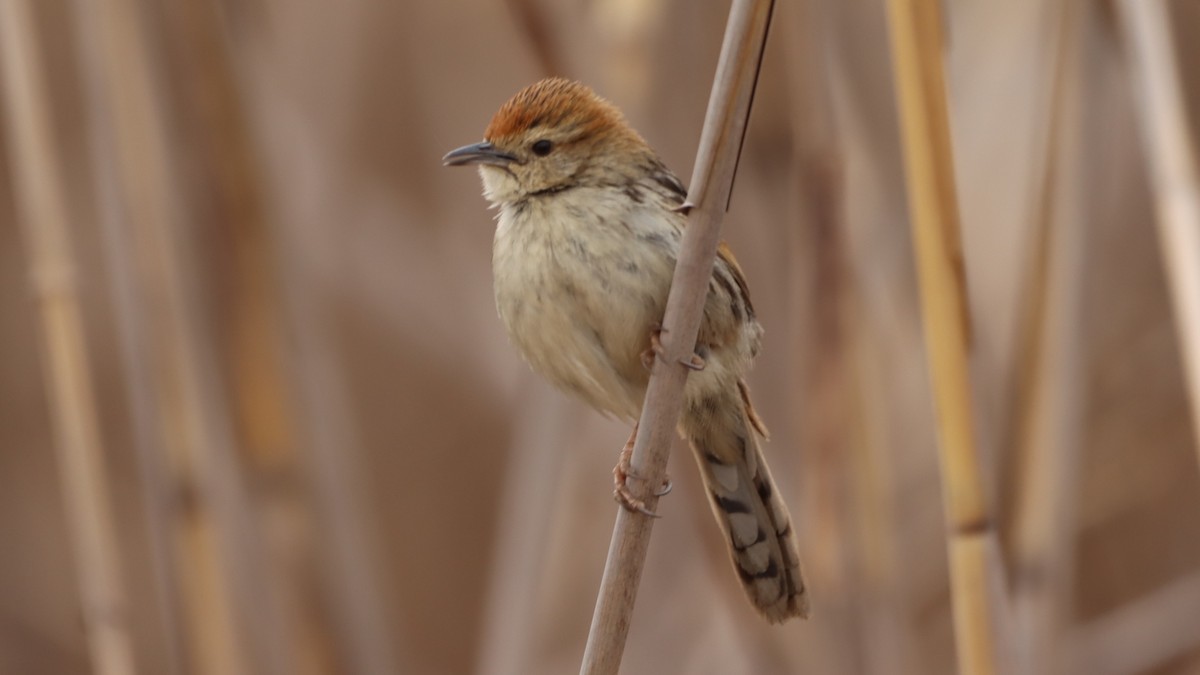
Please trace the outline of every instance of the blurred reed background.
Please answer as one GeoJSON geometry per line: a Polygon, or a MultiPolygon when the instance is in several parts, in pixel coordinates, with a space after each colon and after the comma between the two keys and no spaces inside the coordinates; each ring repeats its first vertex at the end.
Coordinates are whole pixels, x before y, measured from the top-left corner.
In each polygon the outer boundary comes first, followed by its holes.
{"type": "MultiPolygon", "coordinates": [[[[506,340],[491,303],[491,222],[474,173],[440,169],[443,152],[476,139],[497,107],[517,89],[549,73],[581,78],[617,103],[680,176],[689,176],[728,6],[663,0],[414,2],[281,0],[0,0],[0,147],[0,619],[0,674],[555,674],[577,670],[614,515],[610,470],[628,430],[562,397],[528,372],[506,340]]],[[[1013,673],[1200,674],[1200,480],[1181,346],[1171,292],[1200,251],[1159,242],[1153,196],[1169,177],[1149,171],[1140,123],[1160,124],[1140,79],[1164,64],[1138,55],[1122,6],[1097,0],[946,1],[946,66],[970,305],[977,430],[1006,559],[1004,626],[1013,673]]],[[[954,673],[955,665],[943,514],[883,2],[779,2],[725,232],[743,264],[768,335],[751,384],[774,439],[766,448],[797,522],[815,600],[814,619],[772,629],[752,613],[731,573],[686,450],[673,453],[674,494],[661,503],[623,673],[954,673]]],[[[1200,2],[1168,2],[1181,85],[1193,135],[1200,119],[1200,2]]],[[[1179,127],[1161,132],[1167,151],[1193,150],[1179,127]]],[[[1164,34],[1149,31],[1141,45],[1165,47],[1164,34]]]]}

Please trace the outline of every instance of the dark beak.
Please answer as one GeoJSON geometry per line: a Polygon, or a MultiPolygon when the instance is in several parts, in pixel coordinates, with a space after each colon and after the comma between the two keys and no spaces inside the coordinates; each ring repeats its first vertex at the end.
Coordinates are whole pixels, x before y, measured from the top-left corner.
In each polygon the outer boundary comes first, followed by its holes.
{"type": "Polygon", "coordinates": [[[510,163],[516,161],[516,157],[500,150],[491,143],[486,141],[461,147],[450,152],[443,157],[443,165],[448,166],[458,166],[472,164],[484,164],[504,167],[510,163]]]}

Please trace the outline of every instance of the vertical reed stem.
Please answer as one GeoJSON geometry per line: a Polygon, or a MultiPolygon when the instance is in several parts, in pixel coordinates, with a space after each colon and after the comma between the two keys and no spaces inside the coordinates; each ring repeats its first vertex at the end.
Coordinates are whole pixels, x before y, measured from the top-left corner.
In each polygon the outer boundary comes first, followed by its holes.
{"type": "Polygon", "coordinates": [[[104,467],[104,455],[78,297],[64,185],[50,123],[52,106],[48,100],[31,4],[25,0],[5,0],[0,3],[0,55],[3,61],[8,144],[31,279],[43,332],[44,370],[69,532],[73,541],[81,600],[81,613],[92,664],[98,675],[133,675],[135,668],[125,594],[120,577],[119,542],[104,467]]]}
{"type": "MultiPolygon", "coordinates": [[[[647,487],[661,484],[682,403],[682,394],[688,371],[682,364],[693,352],[719,239],[720,224],[728,202],[773,7],[773,0],[735,0],[732,6],[700,142],[688,200],[690,213],[663,320],[663,362],[676,365],[655,369],[649,383],[632,457],[632,467],[647,487]]],[[[652,519],[625,509],[619,509],[581,669],[581,675],[612,675],[618,672],[650,536],[652,519]]],[[[651,489],[639,496],[651,510],[658,501],[651,489]]]]}
{"type": "Polygon", "coordinates": [[[941,58],[943,44],[939,1],[935,0],[888,0],[888,12],[910,209],[927,348],[937,418],[941,469],[947,524],[952,599],[959,668],[966,675],[980,675],[1002,672],[1001,630],[1003,577],[991,507],[986,496],[980,452],[977,446],[968,352],[971,340],[946,96],[941,58]]]}
{"type": "Polygon", "coordinates": [[[1132,74],[1137,90],[1134,98],[1153,189],[1161,249],[1172,299],[1189,397],[1196,449],[1200,454],[1200,181],[1177,64],[1167,5],[1163,0],[1121,0],[1117,5],[1131,63],[1132,74]]]}
{"type": "Polygon", "coordinates": [[[169,150],[169,130],[156,77],[151,42],[145,37],[145,8],[130,0],[75,0],[75,8],[84,74],[100,85],[89,87],[87,102],[97,123],[92,132],[111,152],[107,159],[130,250],[141,322],[138,328],[145,336],[148,381],[145,386],[154,391],[160,448],[170,465],[174,532],[177,537],[179,571],[188,623],[190,670],[196,674],[290,673],[291,646],[283,636],[281,613],[266,581],[259,554],[260,541],[235,451],[233,428],[220,393],[216,361],[203,338],[207,333],[188,270],[191,259],[185,253],[181,212],[169,150]]]}
{"type": "Polygon", "coordinates": [[[1061,673],[1061,655],[1071,589],[1083,406],[1080,343],[1085,233],[1081,176],[1082,148],[1079,3],[1065,0],[1048,9],[1057,45],[1051,57],[1055,66],[1048,97],[1040,200],[1034,229],[1026,298],[1029,307],[1019,346],[1017,389],[1015,393],[1011,444],[1016,456],[1016,485],[1012,518],[1014,654],[1017,671],[1028,675],[1061,673]]]}

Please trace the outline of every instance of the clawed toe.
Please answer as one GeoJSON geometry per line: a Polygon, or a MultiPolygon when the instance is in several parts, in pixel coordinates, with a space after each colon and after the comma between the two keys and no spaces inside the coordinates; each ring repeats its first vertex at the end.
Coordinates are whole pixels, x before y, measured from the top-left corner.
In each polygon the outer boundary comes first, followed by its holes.
{"type": "MultiPolygon", "coordinates": [[[[665,352],[661,342],[661,334],[666,331],[660,324],[656,324],[651,327],[650,338],[650,346],[639,355],[643,366],[646,370],[651,371],[656,361],[660,358],[665,357],[665,352]]],[[[687,360],[681,359],[679,363],[690,370],[701,371],[706,368],[706,360],[697,353],[693,353],[687,360]]]]}
{"type": "Polygon", "coordinates": [[[646,507],[645,502],[634,495],[629,489],[627,484],[629,478],[641,479],[630,470],[626,453],[622,452],[621,460],[614,468],[614,487],[613,496],[615,501],[627,510],[640,513],[649,517],[656,518],[661,517],[646,507]]]}
{"type": "MultiPolygon", "coordinates": [[[[628,441],[620,452],[618,461],[613,470],[614,484],[613,496],[615,501],[629,511],[640,513],[649,517],[656,518],[661,517],[646,506],[645,502],[634,495],[629,489],[627,484],[629,479],[644,480],[644,478],[633,471],[631,464],[632,453],[637,431],[636,425],[628,441]]],[[[663,484],[654,494],[656,498],[667,494],[671,491],[672,485],[669,479],[664,479],[663,484]]]]}
{"type": "Polygon", "coordinates": [[[661,334],[665,331],[660,324],[654,324],[651,328],[649,340],[650,342],[650,347],[643,351],[640,356],[643,367],[647,370],[651,371],[656,360],[660,357],[665,356],[661,341],[661,334]]]}
{"type": "Polygon", "coordinates": [[[622,485],[614,489],[613,495],[615,501],[627,510],[639,513],[652,518],[660,518],[661,516],[647,508],[644,502],[633,495],[626,486],[622,485]]]}
{"type": "Polygon", "coordinates": [[[652,371],[654,363],[656,362],[657,354],[651,348],[643,351],[640,355],[641,362],[645,370],[652,371]]]}
{"type": "MultiPolygon", "coordinates": [[[[647,516],[657,518],[662,516],[647,508],[644,501],[636,497],[628,487],[628,479],[642,480],[640,477],[630,472],[620,470],[619,464],[614,470],[614,487],[613,496],[615,501],[628,510],[640,513],[647,516]]],[[[653,492],[655,497],[664,497],[673,490],[673,483],[666,477],[659,488],[653,492]]]]}
{"type": "Polygon", "coordinates": [[[669,477],[664,479],[661,487],[653,494],[657,497],[661,497],[666,495],[670,493],[673,489],[673,484],[669,477]]]}

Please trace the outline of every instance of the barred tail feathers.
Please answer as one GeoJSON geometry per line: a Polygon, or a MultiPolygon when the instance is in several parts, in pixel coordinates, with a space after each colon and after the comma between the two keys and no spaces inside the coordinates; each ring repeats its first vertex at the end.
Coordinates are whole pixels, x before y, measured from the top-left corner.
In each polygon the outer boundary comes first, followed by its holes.
{"type": "Polygon", "coordinates": [[[799,561],[798,546],[787,508],[779,494],[759,446],[757,434],[765,431],[749,403],[744,384],[738,382],[740,390],[702,398],[686,409],[681,425],[697,460],[714,515],[728,543],[731,560],[750,602],[772,623],[782,622],[794,616],[808,617],[809,600],[799,561]]]}

